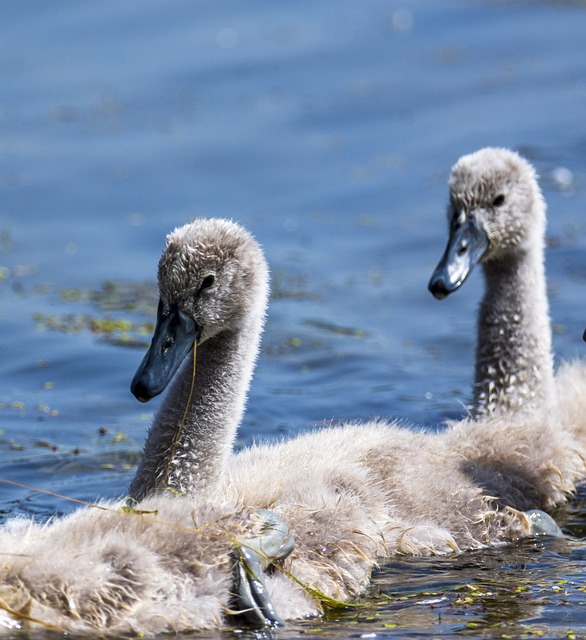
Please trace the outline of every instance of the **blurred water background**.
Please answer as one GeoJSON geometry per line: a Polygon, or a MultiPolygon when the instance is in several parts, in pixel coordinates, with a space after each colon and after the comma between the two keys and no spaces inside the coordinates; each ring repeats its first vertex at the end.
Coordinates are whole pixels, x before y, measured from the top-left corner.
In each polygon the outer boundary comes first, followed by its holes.
{"type": "MultiPolygon", "coordinates": [[[[156,264],[167,232],[197,216],[226,216],[246,225],[263,245],[272,271],[272,298],[263,346],[238,444],[289,437],[327,421],[393,416],[431,430],[464,415],[472,378],[476,307],[483,287],[479,272],[456,294],[440,304],[426,291],[427,280],[444,247],[448,173],[458,156],[486,145],[512,147],[536,165],[549,209],[547,267],[557,360],[586,356],[581,337],[586,320],[586,3],[569,1],[423,0],[223,1],[159,0],[15,1],[0,5],[0,477],[81,500],[120,497],[126,493],[154,406],[140,406],[129,393],[129,383],[148,343],[154,317],[156,264]]],[[[367,606],[288,626],[273,637],[586,637],[586,526],[584,490],[558,517],[569,537],[441,559],[401,559],[378,572],[367,606]]],[[[75,509],[77,505],[32,489],[1,484],[1,518],[23,513],[43,519],[75,509]]],[[[233,630],[204,637],[233,637],[233,630]]]]}

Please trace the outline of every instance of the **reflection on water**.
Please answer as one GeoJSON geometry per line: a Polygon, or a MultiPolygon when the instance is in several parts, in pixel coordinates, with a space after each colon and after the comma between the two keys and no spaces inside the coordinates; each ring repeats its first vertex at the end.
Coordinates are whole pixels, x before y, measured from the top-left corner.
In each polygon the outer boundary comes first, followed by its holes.
{"type": "Polygon", "coordinates": [[[336,637],[340,634],[353,634],[359,625],[361,634],[368,633],[385,636],[407,637],[415,632],[418,637],[448,637],[455,636],[521,638],[536,637],[583,637],[581,631],[586,623],[586,586],[579,577],[584,569],[584,554],[579,543],[568,540],[527,540],[515,545],[452,557],[427,559],[407,558],[392,563],[375,574],[369,604],[366,610],[360,607],[328,615],[327,629],[322,629],[324,637],[336,637]],[[577,609],[570,618],[567,611],[573,607],[577,609]]]}

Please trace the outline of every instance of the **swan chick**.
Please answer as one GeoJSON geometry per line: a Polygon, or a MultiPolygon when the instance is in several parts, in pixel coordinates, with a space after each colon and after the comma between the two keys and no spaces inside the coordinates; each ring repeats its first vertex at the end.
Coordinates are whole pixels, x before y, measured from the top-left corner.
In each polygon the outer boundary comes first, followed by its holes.
{"type": "Polygon", "coordinates": [[[246,398],[258,353],[267,305],[269,281],[268,268],[261,249],[250,233],[234,222],[221,219],[197,219],[169,234],[158,267],[159,301],[156,326],[151,344],[132,381],[131,391],[139,401],[146,402],[169,387],[148,433],[141,461],[129,490],[131,499],[140,500],[156,491],[170,490],[180,495],[213,491],[232,451],[233,442],[245,408],[246,398]]]}
{"type": "Polygon", "coordinates": [[[429,281],[429,290],[438,299],[442,299],[461,287],[477,264],[482,265],[486,283],[486,290],[479,309],[476,360],[472,412],[477,417],[502,412],[528,410],[551,405],[554,399],[553,362],[549,313],[544,268],[545,205],[533,167],[517,153],[501,148],[485,148],[459,159],[452,169],[449,181],[449,203],[447,209],[449,236],[445,251],[429,281]]]}
{"type": "MultiPolygon", "coordinates": [[[[168,235],[165,249],[159,262],[158,281],[160,296],[155,330],[150,346],[132,380],[131,391],[140,402],[147,402],[164,391],[177,375],[168,397],[150,430],[140,466],[130,488],[132,500],[139,500],[156,491],[169,490],[179,494],[212,491],[231,450],[237,427],[244,409],[245,399],[258,349],[268,296],[268,268],[258,244],[248,232],[235,223],[220,219],[197,219],[168,235]],[[196,368],[196,352],[199,346],[200,358],[196,368]],[[187,358],[189,363],[179,371],[187,358]]],[[[263,534],[239,549],[235,559],[234,608],[242,611],[250,623],[275,625],[281,623],[264,585],[258,546],[264,550],[263,557],[273,561],[287,556],[293,548],[293,538],[284,522],[270,511],[262,510],[260,514],[266,521],[263,534]]]]}

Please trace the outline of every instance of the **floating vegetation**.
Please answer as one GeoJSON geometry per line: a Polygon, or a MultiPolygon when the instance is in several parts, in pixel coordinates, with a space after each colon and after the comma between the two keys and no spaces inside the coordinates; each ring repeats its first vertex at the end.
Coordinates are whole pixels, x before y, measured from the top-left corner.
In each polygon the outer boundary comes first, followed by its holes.
{"type": "Polygon", "coordinates": [[[44,448],[54,452],[58,450],[58,446],[55,444],[51,442],[44,440],[37,440],[33,445],[39,448],[44,448]]]}
{"type": "Polygon", "coordinates": [[[319,300],[321,297],[319,293],[308,289],[309,282],[311,279],[308,274],[302,274],[296,277],[277,272],[272,274],[271,289],[271,300],[285,299],[294,300],[319,300]]]}
{"type": "Polygon", "coordinates": [[[158,299],[156,287],[151,284],[111,282],[105,282],[99,290],[63,289],[57,293],[59,299],[68,303],[91,305],[98,313],[89,312],[59,313],[50,314],[36,311],[33,315],[37,331],[56,331],[64,333],[90,332],[98,336],[104,342],[121,346],[143,348],[148,345],[154,328],[154,320],[158,299]],[[146,318],[129,318],[130,313],[146,318]],[[106,312],[105,317],[101,312],[106,312]]]}
{"type": "Polygon", "coordinates": [[[154,283],[135,283],[106,281],[99,290],[89,291],[78,289],[68,289],[60,291],[60,297],[65,300],[74,302],[81,301],[90,301],[99,309],[105,311],[129,311],[143,313],[150,316],[154,316],[158,302],[158,292],[154,283]]]}
{"type": "Polygon", "coordinates": [[[387,577],[383,568],[381,577],[374,579],[375,587],[382,588],[382,593],[371,595],[371,608],[366,619],[358,613],[343,612],[337,621],[343,624],[353,619],[360,623],[371,622],[379,628],[388,629],[386,622],[408,634],[410,630],[425,627],[437,629],[437,637],[452,634],[463,637],[520,638],[547,637],[585,639],[584,631],[565,626],[561,620],[556,624],[548,623],[548,615],[541,612],[547,609],[563,607],[573,608],[586,606],[585,588],[580,577],[576,579],[559,578],[557,571],[532,570],[522,564],[517,564],[517,560],[531,550],[531,541],[501,549],[497,554],[489,552],[469,555],[480,563],[467,562],[463,565],[455,561],[452,571],[441,561],[431,561],[424,571],[417,570],[418,563],[407,562],[387,577]],[[409,580],[422,581],[421,587],[409,587],[409,580]],[[478,569],[482,565],[489,575],[482,575],[478,569]],[[498,555],[503,562],[493,562],[498,555]],[[462,574],[463,566],[469,577],[462,574]]]}
{"type": "MultiPolygon", "coordinates": [[[[144,348],[148,346],[154,329],[154,320],[158,303],[158,292],[155,283],[141,283],[106,281],[99,289],[93,290],[78,288],[59,289],[56,293],[60,301],[77,305],[88,305],[96,311],[60,313],[35,312],[33,316],[37,331],[57,331],[63,333],[78,333],[87,332],[97,335],[99,339],[110,344],[127,347],[144,348]]],[[[321,297],[317,292],[309,290],[310,275],[302,274],[296,277],[277,273],[272,276],[271,299],[316,300],[321,297]]],[[[360,329],[333,326],[325,323],[309,323],[316,328],[336,334],[364,338],[367,333],[360,329]]],[[[44,285],[35,292],[46,295],[51,293],[51,286],[44,285]]],[[[301,347],[301,338],[294,337],[288,347],[301,347]]],[[[12,271],[6,271],[3,277],[15,275],[12,271]]]]}
{"type": "Polygon", "coordinates": [[[121,346],[142,348],[148,345],[154,329],[154,324],[148,321],[144,322],[134,322],[124,318],[100,318],[87,314],[67,314],[63,315],[47,314],[36,312],[33,317],[36,323],[37,331],[45,331],[52,330],[64,333],[79,332],[89,332],[99,335],[103,341],[121,346]]]}
{"type": "MultiPolygon", "coordinates": [[[[25,402],[18,400],[14,400],[10,402],[6,402],[0,401],[0,410],[11,410],[19,412],[24,412],[29,408],[25,402]]],[[[59,415],[59,410],[44,404],[36,404],[33,409],[38,413],[46,415],[55,416],[59,415]]],[[[5,432],[0,429],[0,436],[5,432]]]]}
{"type": "Polygon", "coordinates": [[[359,338],[363,338],[368,335],[365,330],[356,328],[339,326],[332,323],[315,320],[308,320],[303,323],[310,327],[326,332],[341,336],[347,336],[359,338]]]}
{"type": "Polygon", "coordinates": [[[328,343],[320,339],[311,338],[303,338],[299,336],[285,337],[280,342],[267,342],[264,347],[263,352],[266,356],[273,358],[281,358],[286,354],[294,352],[305,353],[310,353],[319,351],[324,352],[332,352],[332,347],[328,343]]]}

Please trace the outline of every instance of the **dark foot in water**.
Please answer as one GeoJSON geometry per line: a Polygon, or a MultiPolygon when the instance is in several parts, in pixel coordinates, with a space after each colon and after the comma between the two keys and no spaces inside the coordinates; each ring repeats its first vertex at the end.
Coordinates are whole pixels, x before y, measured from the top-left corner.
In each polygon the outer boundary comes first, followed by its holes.
{"type": "Polygon", "coordinates": [[[282,626],[283,622],[276,612],[268,594],[264,581],[265,572],[274,563],[284,559],[291,553],[294,547],[294,538],[285,522],[273,512],[268,510],[257,510],[262,519],[262,531],[259,536],[241,541],[235,550],[233,605],[237,612],[241,616],[249,623],[255,626],[282,626]]]}

